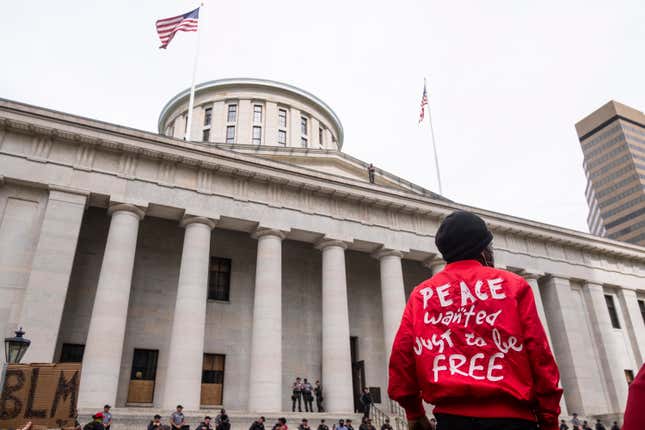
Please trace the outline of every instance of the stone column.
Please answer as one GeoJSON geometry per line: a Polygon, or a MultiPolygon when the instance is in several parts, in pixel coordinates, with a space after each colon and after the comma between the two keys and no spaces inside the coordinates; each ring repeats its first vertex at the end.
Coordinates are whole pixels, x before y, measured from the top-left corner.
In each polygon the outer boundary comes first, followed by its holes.
{"type": "Polygon", "coordinates": [[[282,410],[281,400],[284,387],[282,385],[282,241],[285,236],[283,232],[276,230],[261,228],[256,231],[254,235],[258,242],[255,284],[249,382],[249,411],[255,411],[278,412],[282,410]]]}
{"type": "Polygon", "coordinates": [[[634,290],[626,289],[621,289],[619,292],[619,299],[625,315],[627,331],[635,354],[638,368],[645,362],[645,323],[643,320],[638,303],[638,299],[634,290]]]}
{"type": "Polygon", "coordinates": [[[445,261],[439,257],[434,257],[427,259],[424,263],[424,265],[429,268],[433,276],[435,275],[444,269],[446,265],[445,261]]]}
{"type": "Polygon", "coordinates": [[[527,282],[530,286],[533,294],[535,303],[540,320],[544,328],[550,343],[551,343],[551,338],[550,333],[540,291],[538,279],[542,276],[536,273],[526,272],[522,272],[521,275],[527,282]]]}
{"type": "Polygon", "coordinates": [[[181,222],[181,226],[185,228],[185,232],[174,314],[169,347],[169,351],[163,402],[163,408],[171,409],[181,403],[187,410],[198,410],[200,406],[201,382],[204,346],[208,284],[211,231],[214,226],[213,221],[200,217],[185,217],[181,222]]]}
{"type": "Polygon", "coordinates": [[[48,363],[56,361],[54,354],[58,339],[60,326],[79,234],[88,195],[56,190],[51,190],[34,255],[23,302],[20,323],[26,330],[32,343],[23,360],[25,363],[34,362],[48,363]]]}
{"type": "Polygon", "coordinates": [[[402,256],[401,252],[395,250],[385,249],[376,253],[375,256],[379,261],[380,265],[380,272],[383,320],[384,336],[386,356],[386,364],[389,363],[389,359],[394,339],[400,324],[402,315],[405,308],[406,302],[401,260],[402,256]]]}
{"type": "MultiPolygon", "coordinates": [[[[553,345],[547,320],[541,295],[538,280],[541,276],[540,274],[528,272],[522,272],[521,274],[530,286],[532,290],[538,314],[539,317],[547,336],[551,350],[553,351],[553,345]]],[[[567,409],[564,393],[560,400],[561,416],[569,416],[567,409]]]]}
{"type": "Polygon", "coordinates": [[[144,215],[142,210],[132,205],[118,204],[109,208],[108,213],[112,217],[98,282],[87,338],[83,360],[78,404],[78,408],[92,408],[97,410],[107,403],[114,404],[116,399],[127,317],[139,224],[144,215]]]}
{"type": "Polygon", "coordinates": [[[583,290],[586,303],[590,313],[591,327],[593,337],[598,346],[599,356],[608,390],[610,404],[612,408],[611,413],[618,413],[625,410],[628,386],[624,374],[624,367],[619,365],[624,354],[624,348],[617,344],[618,340],[611,323],[602,285],[591,283],[585,283],[583,290]]]}
{"type": "Polygon", "coordinates": [[[592,413],[592,405],[597,400],[591,398],[597,395],[589,391],[588,386],[598,386],[596,376],[588,373],[593,366],[594,358],[588,356],[589,346],[585,341],[585,318],[584,311],[577,302],[568,279],[555,276],[551,276],[545,282],[543,291],[544,307],[551,331],[553,348],[558,362],[562,384],[566,394],[566,402],[567,410],[571,413],[575,412],[581,414],[592,413]],[[585,409],[585,405],[590,407],[585,409]]]}
{"type": "Polygon", "coordinates": [[[327,411],[334,413],[353,413],[353,401],[350,338],[345,260],[345,250],[347,246],[344,242],[333,240],[323,240],[317,246],[322,252],[322,384],[325,390],[324,394],[327,411]]]}

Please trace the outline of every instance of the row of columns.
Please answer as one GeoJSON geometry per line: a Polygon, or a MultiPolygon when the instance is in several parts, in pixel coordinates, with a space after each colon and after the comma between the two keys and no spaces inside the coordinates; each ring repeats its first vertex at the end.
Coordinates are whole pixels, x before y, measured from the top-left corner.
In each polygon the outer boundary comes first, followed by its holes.
{"type": "MultiPolygon", "coordinates": [[[[139,225],[145,211],[135,206],[119,204],[109,207],[111,221],[85,348],[79,399],[79,407],[98,407],[116,400],[139,225]]],[[[162,404],[170,409],[180,401],[189,409],[199,408],[207,296],[208,268],[213,221],[202,217],[186,217],[180,222],[185,232],[177,294],[171,334],[167,375],[172,375],[172,384],[165,384],[162,404]]],[[[52,362],[59,324],[51,324],[52,320],[61,321],[64,302],[55,298],[65,297],[86,196],[52,191],[35,251],[33,268],[26,289],[22,322],[38,339],[28,353],[27,361],[52,362]],[[45,276],[53,294],[38,294],[45,276]],[[48,312],[42,312],[45,300],[48,312]]],[[[249,411],[278,411],[282,409],[282,351],[274,345],[282,345],[282,242],[285,237],[282,231],[260,228],[253,235],[258,241],[250,371],[249,411]]],[[[351,358],[345,258],[346,243],[335,240],[322,240],[316,247],[322,251],[322,378],[328,410],[336,412],[352,411],[353,397],[351,386],[351,358]]],[[[567,390],[567,404],[562,403],[563,412],[584,412],[594,394],[582,387],[581,369],[593,368],[594,362],[587,366],[583,362],[590,359],[579,319],[582,315],[568,279],[552,276],[545,279],[541,294],[538,274],[522,272],[533,291],[539,316],[558,359],[563,383],[567,390]]],[[[590,318],[595,343],[602,346],[598,353],[613,410],[623,410],[627,390],[621,367],[611,361],[624,355],[624,348],[613,333],[601,284],[585,283],[582,290],[583,300],[590,318]]],[[[405,304],[405,295],[400,251],[385,249],[376,253],[380,268],[384,339],[388,358],[405,304]]],[[[619,291],[619,301],[625,313],[626,331],[639,365],[645,357],[645,326],[640,314],[635,291],[623,289],[619,291]]],[[[438,258],[425,262],[434,275],[446,264],[438,258]]]]}
{"type": "MultiPolygon", "coordinates": [[[[85,347],[78,406],[88,408],[116,402],[139,224],[144,215],[143,210],[132,205],[118,204],[108,209],[111,220],[85,347]]],[[[211,231],[215,225],[213,221],[202,217],[186,217],[180,222],[185,231],[176,301],[171,332],[167,372],[173,383],[165,383],[162,406],[169,409],[180,402],[188,409],[198,409],[200,405],[200,390],[204,344],[211,231]]],[[[260,228],[252,236],[258,240],[250,363],[249,411],[282,411],[282,350],[274,346],[282,344],[282,244],[285,234],[278,230],[260,228]]],[[[322,253],[322,374],[328,411],[351,412],[353,408],[353,391],[347,381],[351,379],[351,355],[345,256],[346,243],[338,240],[322,240],[316,246],[322,253]]],[[[405,296],[400,251],[384,250],[374,255],[380,262],[384,333],[388,356],[405,304],[405,296]]]]}

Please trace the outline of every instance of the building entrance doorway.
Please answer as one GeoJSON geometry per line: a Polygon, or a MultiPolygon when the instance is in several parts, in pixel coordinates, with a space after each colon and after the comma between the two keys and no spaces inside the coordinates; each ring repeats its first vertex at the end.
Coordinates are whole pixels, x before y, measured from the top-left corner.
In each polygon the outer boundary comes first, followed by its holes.
{"type": "Polygon", "coordinates": [[[158,355],[158,350],[139,349],[135,349],[133,359],[127,399],[127,403],[138,403],[149,404],[153,404],[158,355]]]}
{"type": "Polygon", "coordinates": [[[353,335],[350,339],[350,346],[352,366],[352,380],[354,403],[354,412],[364,412],[360,400],[362,392],[362,388],[366,386],[365,373],[365,364],[363,360],[358,360],[358,337],[353,335]]]}

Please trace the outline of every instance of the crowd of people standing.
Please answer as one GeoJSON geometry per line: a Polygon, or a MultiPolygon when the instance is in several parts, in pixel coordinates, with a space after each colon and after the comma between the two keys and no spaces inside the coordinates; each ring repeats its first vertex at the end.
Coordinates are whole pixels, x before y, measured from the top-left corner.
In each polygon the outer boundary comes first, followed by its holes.
{"type": "Polygon", "coordinates": [[[324,412],[323,401],[323,394],[322,387],[319,380],[316,380],[314,386],[309,382],[307,378],[302,379],[298,376],[295,381],[291,385],[292,412],[295,412],[297,404],[298,412],[302,412],[302,404],[304,400],[305,412],[314,412],[313,407],[313,401],[315,397],[317,412],[324,412]]]}

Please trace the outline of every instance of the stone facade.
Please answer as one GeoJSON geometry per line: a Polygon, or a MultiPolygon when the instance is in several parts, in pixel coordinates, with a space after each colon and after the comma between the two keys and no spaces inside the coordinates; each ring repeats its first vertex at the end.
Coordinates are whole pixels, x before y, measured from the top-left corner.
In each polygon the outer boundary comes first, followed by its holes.
{"type": "MultiPolygon", "coordinates": [[[[386,370],[390,344],[406,299],[413,287],[443,266],[432,239],[442,219],[455,209],[465,208],[479,213],[493,230],[497,265],[524,275],[532,286],[561,370],[564,391],[563,414],[616,415],[624,409],[627,391],[626,371],[637,372],[645,357],[645,327],[639,301],[645,300],[645,248],[458,204],[382,171],[388,180],[371,184],[359,176],[309,168],[302,161],[307,155],[296,151],[293,165],[284,153],[280,161],[248,151],[204,143],[189,142],[8,101],[0,101],[0,328],[6,333],[21,324],[34,342],[24,360],[36,362],[58,361],[63,344],[85,344],[79,406],[92,409],[107,403],[126,407],[134,348],[159,350],[151,405],[162,409],[180,402],[188,409],[199,409],[202,353],[225,354],[223,405],[237,411],[276,413],[291,408],[289,384],[295,376],[322,379],[329,411],[344,414],[353,411],[352,360],[364,362],[365,385],[381,389],[382,401],[386,401],[386,370]],[[231,258],[231,285],[229,302],[204,301],[209,256],[231,258]],[[613,302],[615,321],[606,306],[613,302]]],[[[317,163],[328,156],[345,173],[356,169],[355,159],[317,151],[317,163]]]]}

